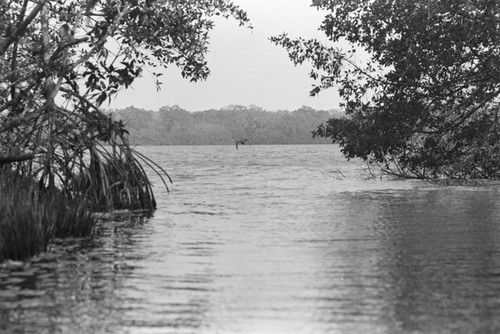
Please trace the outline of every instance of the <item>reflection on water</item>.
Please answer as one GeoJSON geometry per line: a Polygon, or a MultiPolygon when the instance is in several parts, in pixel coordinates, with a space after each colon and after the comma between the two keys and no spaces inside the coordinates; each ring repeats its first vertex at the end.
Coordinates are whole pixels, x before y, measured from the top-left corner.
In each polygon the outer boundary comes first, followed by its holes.
{"type": "Polygon", "coordinates": [[[61,242],[53,246],[53,251],[28,262],[0,266],[0,332],[15,333],[496,333],[500,331],[500,190],[498,186],[472,187],[439,186],[413,181],[364,180],[358,163],[344,161],[331,145],[319,146],[250,146],[236,151],[233,146],[195,147],[150,147],[143,150],[170,171],[174,180],[170,195],[157,185],[159,209],[151,218],[135,218],[131,221],[102,223],[94,241],[77,240],[61,242]]]}
{"type": "Polygon", "coordinates": [[[328,304],[332,323],[346,318],[339,309],[357,313],[358,322],[365,322],[367,329],[376,326],[380,332],[412,332],[433,333],[437,332],[494,333],[500,328],[500,307],[498,297],[500,293],[500,248],[497,243],[500,237],[498,222],[500,207],[494,192],[478,189],[472,190],[451,188],[347,193],[332,196],[345,205],[341,220],[350,227],[343,227],[340,237],[338,229],[328,234],[336,239],[326,239],[325,266],[338,273],[342,280],[342,291],[346,297],[344,302],[335,301],[328,304]],[[339,273],[339,262],[343,266],[339,273]]]}
{"type": "Polygon", "coordinates": [[[120,297],[115,292],[123,287],[123,280],[133,272],[132,262],[140,261],[138,255],[131,252],[137,239],[136,232],[142,233],[143,218],[135,218],[131,221],[111,226],[102,226],[95,241],[81,240],[70,240],[60,241],[51,246],[51,252],[34,258],[29,263],[11,262],[0,267],[0,333],[64,333],[115,333],[119,332],[123,317],[119,310],[121,303],[120,297]]]}

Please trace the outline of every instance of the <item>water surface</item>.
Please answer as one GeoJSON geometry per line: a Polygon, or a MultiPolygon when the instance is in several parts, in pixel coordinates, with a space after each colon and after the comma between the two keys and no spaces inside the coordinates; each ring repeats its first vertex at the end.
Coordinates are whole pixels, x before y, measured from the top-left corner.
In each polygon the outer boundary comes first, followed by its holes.
{"type": "Polygon", "coordinates": [[[108,222],[100,225],[93,240],[70,240],[54,244],[51,251],[28,262],[0,266],[0,332],[15,333],[500,333],[500,187],[493,185],[479,187],[443,186],[415,181],[368,180],[361,163],[343,159],[334,145],[303,146],[241,146],[238,151],[232,146],[196,146],[146,147],[140,149],[169,171],[174,181],[168,194],[153,174],[159,208],[152,217],[136,217],[124,222],[108,222]]]}

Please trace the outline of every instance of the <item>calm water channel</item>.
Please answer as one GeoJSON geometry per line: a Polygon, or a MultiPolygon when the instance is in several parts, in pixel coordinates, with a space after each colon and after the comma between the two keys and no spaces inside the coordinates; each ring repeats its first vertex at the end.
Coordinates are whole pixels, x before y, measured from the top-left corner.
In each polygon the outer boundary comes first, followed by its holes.
{"type": "Polygon", "coordinates": [[[93,240],[73,240],[54,243],[51,251],[28,262],[0,265],[0,333],[500,333],[500,186],[491,185],[482,187],[442,186],[414,181],[366,180],[361,163],[344,161],[334,145],[307,146],[241,146],[238,151],[232,146],[145,147],[141,149],[170,172],[174,182],[168,195],[154,175],[159,209],[149,218],[136,217],[124,222],[107,222],[100,225],[93,240]]]}

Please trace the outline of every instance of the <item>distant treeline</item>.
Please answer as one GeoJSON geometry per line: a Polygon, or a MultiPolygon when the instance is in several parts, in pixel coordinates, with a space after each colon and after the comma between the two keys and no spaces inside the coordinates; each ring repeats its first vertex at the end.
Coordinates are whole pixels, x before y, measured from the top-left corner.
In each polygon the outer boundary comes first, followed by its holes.
{"type": "Polygon", "coordinates": [[[248,139],[254,144],[307,144],[332,143],[329,139],[319,138],[313,139],[311,132],[324,122],[333,117],[340,117],[342,113],[332,110],[316,110],[305,106],[292,112],[284,111],[270,112],[256,106],[245,107],[247,106],[232,105],[218,110],[209,110],[197,112],[189,112],[177,106],[162,107],[159,111],[150,111],[133,107],[119,110],[110,110],[114,118],[123,120],[130,134],[130,143],[136,145],[213,145],[234,144],[236,140],[248,139]]]}

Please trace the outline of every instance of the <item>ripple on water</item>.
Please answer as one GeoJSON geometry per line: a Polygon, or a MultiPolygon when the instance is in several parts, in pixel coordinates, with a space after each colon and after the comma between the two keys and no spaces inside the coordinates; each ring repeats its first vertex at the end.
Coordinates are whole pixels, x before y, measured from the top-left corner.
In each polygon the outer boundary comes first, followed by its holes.
{"type": "Polygon", "coordinates": [[[360,163],[344,161],[329,145],[305,146],[253,146],[248,150],[235,151],[234,147],[186,147],[142,148],[175,176],[170,195],[162,190],[154,175],[160,207],[152,217],[125,222],[110,222],[100,225],[93,240],[56,241],[49,252],[26,263],[13,263],[0,266],[0,331],[30,333],[412,333],[495,333],[500,331],[500,207],[498,186],[455,186],[408,181],[364,180],[360,163]]]}

